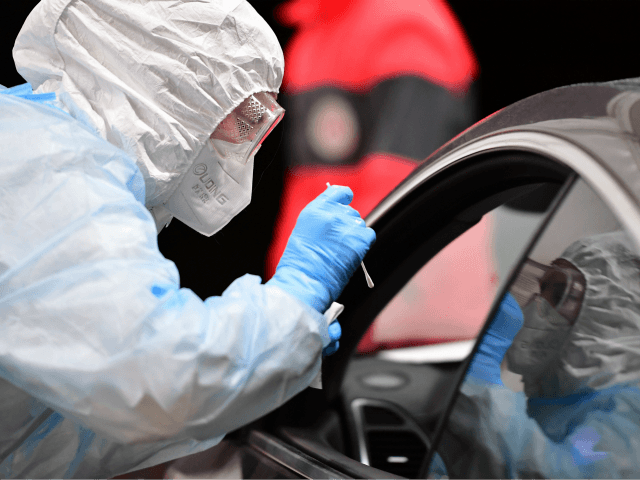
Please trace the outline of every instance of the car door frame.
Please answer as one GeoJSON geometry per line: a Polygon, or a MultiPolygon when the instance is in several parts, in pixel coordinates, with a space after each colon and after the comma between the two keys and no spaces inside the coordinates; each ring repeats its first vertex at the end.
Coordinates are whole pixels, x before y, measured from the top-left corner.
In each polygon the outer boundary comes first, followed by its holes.
{"type": "MultiPolygon", "coordinates": [[[[377,314],[420,267],[451,241],[479,221],[483,214],[510,199],[518,188],[548,182],[564,184],[569,177],[582,179],[599,195],[629,233],[635,243],[640,246],[640,210],[638,206],[638,193],[629,187],[629,179],[621,179],[619,173],[608,164],[602,152],[594,151],[594,145],[581,144],[578,136],[554,130],[553,122],[531,123],[523,127],[508,127],[471,139],[468,132],[446,145],[380,203],[366,219],[367,224],[377,231],[379,239],[367,256],[367,266],[376,283],[375,289],[368,291],[363,281],[350,282],[339,300],[348,307],[340,321],[349,326],[341,341],[341,350],[323,363],[324,394],[328,404],[336,401],[348,362],[359,340],[377,314]],[[408,221],[408,214],[423,211],[431,204],[438,207],[412,224],[411,231],[399,238],[393,234],[393,229],[408,221]],[[482,185],[486,195],[478,198],[478,185],[482,185]],[[441,194],[444,205],[433,202],[441,194]],[[469,179],[475,180],[477,188],[464,188],[473,186],[469,179]]],[[[451,406],[466,368],[461,369],[449,402],[451,406]]],[[[379,471],[381,476],[367,475],[372,478],[390,477],[388,473],[379,471]]],[[[495,302],[488,319],[494,314],[499,302],[495,302]]],[[[535,235],[544,230],[548,216],[535,235]]],[[[497,291],[503,292],[507,281],[497,291]]],[[[562,119],[555,118],[561,126],[562,119]]],[[[481,126],[486,131],[487,124],[481,126]]]]}

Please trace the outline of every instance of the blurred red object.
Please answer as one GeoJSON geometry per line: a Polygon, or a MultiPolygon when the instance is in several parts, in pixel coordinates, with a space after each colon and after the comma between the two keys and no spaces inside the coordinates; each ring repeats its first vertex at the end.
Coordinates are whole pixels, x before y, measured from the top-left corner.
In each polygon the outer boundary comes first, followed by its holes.
{"type": "MultiPolygon", "coordinates": [[[[267,278],[272,277],[300,211],[326,188],[326,183],[349,186],[354,192],[353,206],[364,217],[414,169],[429,154],[472,123],[470,88],[479,71],[475,57],[461,26],[444,0],[290,0],[275,9],[275,18],[284,25],[294,28],[295,32],[285,47],[285,71],[282,90],[289,128],[285,130],[287,163],[279,215],[267,260],[267,278]]],[[[371,330],[358,347],[361,352],[371,351],[385,344],[384,340],[374,340],[371,330]]],[[[409,342],[430,343],[432,338],[389,339],[388,346],[409,342]]]]}
{"type": "Polygon", "coordinates": [[[480,222],[465,232],[441,251],[412,278],[389,303],[379,315],[358,346],[359,353],[371,353],[384,349],[413,347],[452,341],[469,340],[477,336],[485,321],[497,292],[498,280],[492,260],[492,237],[493,219],[486,215],[480,222]]]}
{"type": "Polygon", "coordinates": [[[297,28],[296,33],[286,46],[283,88],[288,94],[295,94],[315,88],[330,85],[353,92],[366,92],[385,79],[407,75],[418,76],[445,88],[455,95],[464,95],[478,74],[479,68],[464,31],[446,2],[441,0],[291,0],[276,8],[275,18],[284,25],[297,28]]]}

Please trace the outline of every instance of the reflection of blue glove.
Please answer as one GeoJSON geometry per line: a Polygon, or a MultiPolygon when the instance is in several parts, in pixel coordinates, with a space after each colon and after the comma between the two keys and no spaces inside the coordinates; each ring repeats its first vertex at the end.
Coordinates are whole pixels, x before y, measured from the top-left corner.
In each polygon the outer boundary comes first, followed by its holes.
{"type": "Polygon", "coordinates": [[[476,352],[468,371],[467,375],[486,381],[493,384],[502,385],[500,373],[500,365],[507,350],[511,345],[515,336],[523,324],[523,315],[519,305],[511,294],[507,293],[501,303],[499,309],[476,352]]]}
{"type": "Polygon", "coordinates": [[[330,356],[338,350],[339,346],[339,340],[341,337],[341,327],[338,321],[334,321],[328,328],[329,336],[331,341],[323,350],[323,357],[330,356]]]}
{"type": "Polygon", "coordinates": [[[322,313],[337,298],[375,240],[375,232],[367,227],[357,211],[348,206],[354,195],[348,187],[335,186],[329,187],[302,210],[273,277],[268,283],[279,287],[322,313]]]}

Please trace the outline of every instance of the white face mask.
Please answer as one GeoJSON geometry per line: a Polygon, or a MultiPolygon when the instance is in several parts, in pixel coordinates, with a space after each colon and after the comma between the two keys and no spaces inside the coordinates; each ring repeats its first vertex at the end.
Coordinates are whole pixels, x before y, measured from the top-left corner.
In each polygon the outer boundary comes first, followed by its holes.
{"type": "Polygon", "coordinates": [[[228,224],[230,220],[245,208],[251,200],[254,158],[256,151],[251,155],[246,163],[240,162],[250,154],[249,149],[254,146],[250,143],[235,144],[219,140],[210,139],[194,162],[178,188],[166,203],[166,207],[174,216],[187,225],[205,236],[211,236],[228,224]]]}
{"type": "MultiPolygon", "coordinates": [[[[284,109],[276,102],[274,94],[263,92],[250,95],[218,125],[184,177],[180,185],[163,206],[167,210],[186,225],[206,236],[211,236],[228,224],[230,220],[245,208],[251,202],[254,157],[264,140],[284,116],[284,109]]],[[[157,225],[164,226],[160,208],[153,208],[152,212],[157,225]]]]}
{"type": "Polygon", "coordinates": [[[507,360],[510,370],[523,376],[523,381],[532,380],[538,377],[552,361],[560,355],[565,341],[572,327],[568,320],[563,317],[542,297],[537,297],[523,308],[524,323],[507,352],[507,360]]]}

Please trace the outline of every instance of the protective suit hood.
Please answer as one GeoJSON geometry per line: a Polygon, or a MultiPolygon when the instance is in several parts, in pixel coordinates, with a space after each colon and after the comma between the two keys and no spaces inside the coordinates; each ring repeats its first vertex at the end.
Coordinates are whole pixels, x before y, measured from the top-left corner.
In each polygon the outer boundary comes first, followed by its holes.
{"type": "Polygon", "coordinates": [[[74,117],[91,126],[102,137],[134,157],[145,179],[145,205],[149,208],[164,204],[176,189],[218,124],[247,97],[258,92],[278,92],[283,77],[284,61],[282,50],[272,29],[247,2],[242,0],[191,1],[185,0],[42,0],[31,13],[17,37],[13,52],[17,70],[32,86],[36,93],[55,92],[62,107],[74,117]]]}
{"type": "Polygon", "coordinates": [[[561,257],[569,261],[582,272],[586,280],[586,291],[578,317],[562,348],[562,353],[545,371],[539,380],[523,378],[527,395],[537,397],[563,397],[590,390],[601,390],[619,385],[638,384],[640,380],[640,260],[631,241],[623,231],[592,236],[575,242],[567,248],[561,257]]]}

